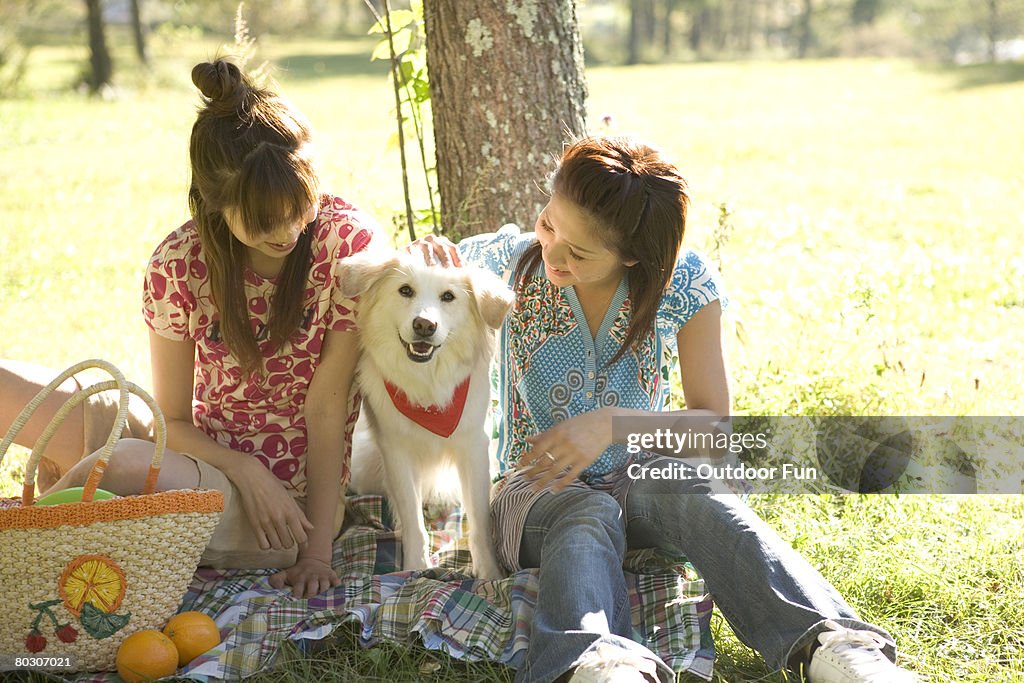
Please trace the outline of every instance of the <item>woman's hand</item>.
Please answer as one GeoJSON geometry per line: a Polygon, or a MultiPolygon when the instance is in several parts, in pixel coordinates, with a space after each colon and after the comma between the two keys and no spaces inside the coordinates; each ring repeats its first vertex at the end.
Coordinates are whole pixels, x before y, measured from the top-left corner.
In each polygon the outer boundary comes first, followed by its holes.
{"type": "Polygon", "coordinates": [[[329,564],[323,560],[311,557],[300,557],[292,567],[273,574],[269,580],[271,586],[278,589],[291,585],[292,591],[292,596],[296,598],[310,598],[340,584],[340,580],[329,564]]]}
{"type": "Polygon", "coordinates": [[[244,508],[261,549],[285,549],[305,544],[307,540],[307,531],[314,528],[303,511],[285,489],[281,481],[254,457],[240,454],[224,472],[232,482],[241,496],[244,508]]]}
{"type": "Polygon", "coordinates": [[[557,492],[565,488],[602,454],[613,441],[611,416],[605,407],[597,410],[581,414],[559,423],[550,429],[527,439],[532,448],[519,459],[519,469],[528,469],[534,488],[540,490],[553,483],[552,492],[557,492]]]}
{"type": "Polygon", "coordinates": [[[416,240],[407,247],[407,252],[420,254],[426,264],[430,266],[437,265],[444,267],[457,267],[462,265],[456,245],[445,237],[429,234],[424,237],[416,240]]]}

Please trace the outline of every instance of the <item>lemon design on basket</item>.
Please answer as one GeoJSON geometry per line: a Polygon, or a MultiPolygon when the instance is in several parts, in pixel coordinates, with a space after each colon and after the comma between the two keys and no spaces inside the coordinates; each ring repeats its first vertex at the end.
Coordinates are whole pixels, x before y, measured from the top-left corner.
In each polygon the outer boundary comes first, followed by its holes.
{"type": "Polygon", "coordinates": [[[74,559],[65,567],[58,582],[60,595],[66,608],[79,619],[87,633],[97,639],[109,637],[128,624],[130,613],[121,615],[114,613],[121,604],[127,587],[123,571],[111,558],[101,555],[83,555],[74,559]]]}

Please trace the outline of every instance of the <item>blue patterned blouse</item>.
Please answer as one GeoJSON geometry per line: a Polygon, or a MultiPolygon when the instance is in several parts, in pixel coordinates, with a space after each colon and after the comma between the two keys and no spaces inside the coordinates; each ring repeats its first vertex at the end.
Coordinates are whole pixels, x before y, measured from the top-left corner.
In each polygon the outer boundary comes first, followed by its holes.
{"type": "MultiPolygon", "coordinates": [[[[698,253],[684,248],[678,257],[670,284],[657,311],[657,334],[649,334],[636,350],[627,351],[614,365],[607,365],[625,339],[631,308],[626,277],[621,280],[595,339],[592,335],[573,286],[559,288],[548,280],[541,265],[528,280],[500,331],[498,355],[498,400],[494,416],[498,437],[497,453],[500,473],[504,474],[529,447],[524,438],[545,431],[564,419],[608,405],[651,411],[668,409],[670,397],[670,373],[677,364],[676,333],[700,308],[717,298],[726,306],[719,273],[698,253]]],[[[520,234],[516,225],[507,225],[495,233],[473,236],[457,244],[462,260],[494,272],[509,282],[518,260],[535,238],[533,233],[520,234]]],[[[626,465],[629,459],[625,445],[613,444],[580,475],[583,482],[626,465]]]]}

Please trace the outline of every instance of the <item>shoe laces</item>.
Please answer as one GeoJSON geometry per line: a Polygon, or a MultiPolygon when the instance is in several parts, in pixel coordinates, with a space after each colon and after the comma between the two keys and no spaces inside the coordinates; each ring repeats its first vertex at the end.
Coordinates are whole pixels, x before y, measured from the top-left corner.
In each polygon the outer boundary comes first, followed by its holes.
{"type": "Polygon", "coordinates": [[[848,629],[834,622],[827,622],[826,625],[833,629],[819,634],[818,639],[821,646],[818,650],[827,649],[848,666],[863,674],[886,670],[894,666],[880,650],[888,644],[880,635],[872,631],[848,629]]]}
{"type": "Polygon", "coordinates": [[[576,671],[581,674],[580,679],[584,677],[584,672],[595,674],[602,678],[617,674],[621,675],[627,672],[635,674],[635,680],[657,680],[656,665],[652,662],[638,655],[617,648],[607,647],[600,645],[582,658],[576,671]]]}

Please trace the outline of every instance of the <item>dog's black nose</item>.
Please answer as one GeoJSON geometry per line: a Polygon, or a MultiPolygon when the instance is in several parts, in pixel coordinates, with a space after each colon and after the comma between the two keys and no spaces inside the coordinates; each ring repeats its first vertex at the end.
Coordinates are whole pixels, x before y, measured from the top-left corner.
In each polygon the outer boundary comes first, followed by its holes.
{"type": "Polygon", "coordinates": [[[423,317],[416,317],[413,321],[413,328],[416,334],[421,337],[430,337],[436,332],[437,324],[423,317]]]}

